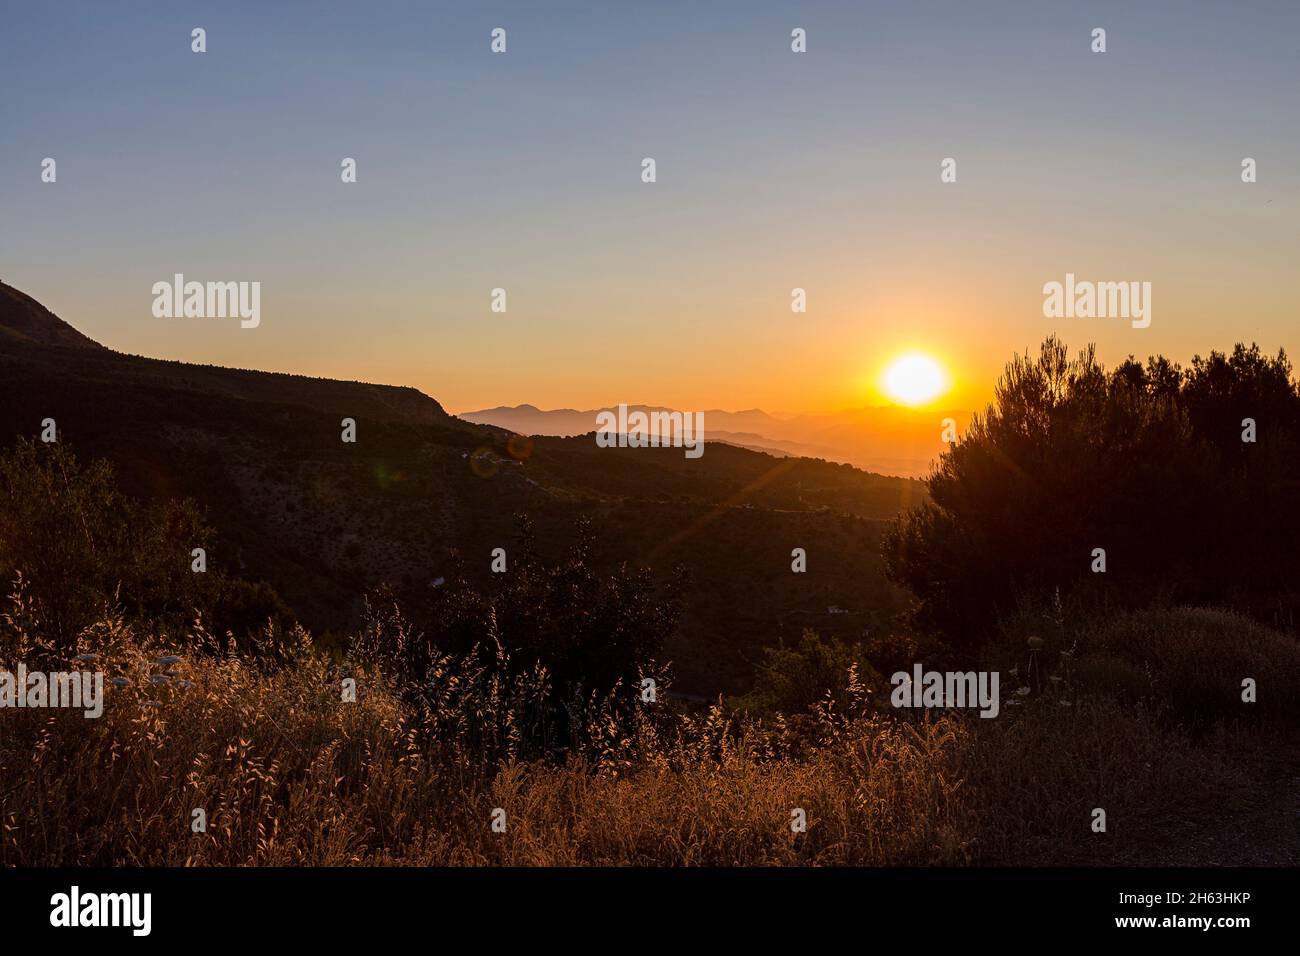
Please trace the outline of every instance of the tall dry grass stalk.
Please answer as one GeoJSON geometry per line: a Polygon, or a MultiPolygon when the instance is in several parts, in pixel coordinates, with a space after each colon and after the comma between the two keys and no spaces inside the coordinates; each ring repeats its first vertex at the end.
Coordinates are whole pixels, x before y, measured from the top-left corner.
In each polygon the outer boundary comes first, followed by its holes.
{"type": "MultiPolygon", "coordinates": [[[[496,653],[437,657],[419,681],[384,663],[373,639],[339,661],[317,652],[305,631],[240,649],[219,642],[197,625],[180,649],[110,616],[82,633],[77,651],[99,655],[92,666],[105,672],[107,700],[102,718],[88,721],[79,712],[23,710],[0,713],[0,863],[7,865],[670,865],[1052,863],[1103,862],[1118,833],[1134,834],[1173,809],[1209,805],[1229,786],[1223,758],[1133,708],[1096,698],[1065,707],[1053,700],[1032,701],[995,721],[946,714],[909,721],[871,711],[864,692],[846,713],[826,704],[801,720],[754,720],[713,709],[695,715],[642,704],[632,690],[558,703],[544,670],[509,674],[496,653]],[[1111,833],[1091,834],[1087,815],[1096,805],[1108,809],[1111,833]],[[340,680],[357,680],[357,702],[341,702],[340,680]],[[207,832],[191,832],[193,809],[206,810],[207,832]],[[806,812],[807,833],[791,832],[791,811],[806,812]],[[506,809],[507,832],[492,832],[491,813],[506,809]]],[[[0,666],[80,667],[39,642],[19,593],[5,620],[0,666]]]]}

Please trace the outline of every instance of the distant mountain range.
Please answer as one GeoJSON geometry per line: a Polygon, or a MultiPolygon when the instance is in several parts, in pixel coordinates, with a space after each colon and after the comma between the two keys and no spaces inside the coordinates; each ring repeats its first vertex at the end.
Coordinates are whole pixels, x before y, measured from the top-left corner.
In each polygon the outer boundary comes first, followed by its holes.
{"type": "MultiPolygon", "coordinates": [[[[773,431],[776,419],[761,412],[711,413],[705,424],[732,433],[708,435],[707,453],[693,461],[674,448],[601,448],[588,437],[518,439],[511,432],[542,434],[536,408],[486,426],[449,415],[437,401],[415,389],[159,360],[116,352],[91,340],[30,297],[0,282],[0,447],[40,435],[44,418],[56,420],[58,439],[83,459],[109,459],[125,491],[143,499],[194,498],[219,536],[208,560],[242,580],[267,583],[316,634],[345,632],[357,625],[364,592],[380,583],[428,587],[459,559],[472,577],[488,580],[491,549],[515,546],[518,514],[530,517],[541,555],[562,558],[576,537],[577,518],[589,519],[597,534],[590,559],[610,573],[625,563],[666,579],[678,565],[690,575],[681,622],[668,647],[681,691],[708,695],[747,690],[763,647],[796,640],[805,626],[857,640],[907,606],[907,596],[885,579],[878,545],[891,517],[926,498],[922,483],[794,456],[799,446],[773,431]],[[356,419],[358,441],[347,445],[339,437],[342,417],[356,419]],[[806,549],[807,573],[791,574],[791,550],[806,549]],[[769,455],[716,442],[771,448],[769,455]]],[[[594,413],[571,412],[562,431],[585,433],[594,430],[594,413]]]]}
{"type": "MultiPolygon", "coordinates": [[[[713,409],[704,412],[705,436],[709,442],[721,442],[778,456],[799,456],[849,464],[868,471],[906,477],[924,477],[945,446],[941,439],[944,418],[953,418],[959,431],[965,430],[971,415],[961,410],[917,410],[893,405],[847,410],[833,413],[777,416],[755,408],[736,412],[713,409]]],[[[498,426],[523,435],[574,436],[595,432],[598,414],[613,408],[582,410],[568,409],[542,410],[528,403],[460,413],[457,417],[467,421],[498,426]]],[[[632,405],[628,411],[672,411],[662,406],[632,405]]]]}

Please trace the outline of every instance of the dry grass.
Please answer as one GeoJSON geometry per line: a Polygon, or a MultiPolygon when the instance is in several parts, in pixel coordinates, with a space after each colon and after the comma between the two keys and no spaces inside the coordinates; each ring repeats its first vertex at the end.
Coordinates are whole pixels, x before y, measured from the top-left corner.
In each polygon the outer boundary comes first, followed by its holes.
{"type": "MultiPolygon", "coordinates": [[[[1224,799],[1231,787],[1226,745],[1199,737],[1196,742],[1136,706],[1085,696],[1067,706],[1045,696],[991,720],[947,714],[914,721],[871,712],[866,703],[847,714],[824,709],[800,722],[675,713],[667,706],[620,705],[621,697],[575,704],[570,721],[546,713],[549,690],[543,673],[504,679],[485,659],[441,660],[419,688],[396,678],[374,659],[327,660],[301,631],[275,647],[221,652],[199,627],[181,652],[110,619],[86,631],[77,650],[100,655],[92,666],[131,683],[106,687],[105,714],[95,721],[67,711],[6,711],[0,750],[0,865],[288,865],[669,865],[1049,863],[1106,862],[1118,841],[1136,839],[1164,813],[1202,810],[1224,799]],[[358,702],[341,703],[340,680],[345,674],[358,680],[358,702]],[[1109,833],[1090,832],[1091,809],[1107,809],[1109,833]],[[491,813],[496,806],[507,810],[507,832],[492,832],[491,813]],[[206,809],[207,832],[191,833],[192,809],[206,809]],[[806,811],[807,833],[790,831],[793,808],[806,811]],[[184,654],[178,665],[156,664],[167,652],[184,654]],[[157,685],[147,679],[166,670],[176,675],[157,685]]],[[[54,653],[31,637],[20,609],[7,617],[0,667],[47,659],[54,653]]]]}

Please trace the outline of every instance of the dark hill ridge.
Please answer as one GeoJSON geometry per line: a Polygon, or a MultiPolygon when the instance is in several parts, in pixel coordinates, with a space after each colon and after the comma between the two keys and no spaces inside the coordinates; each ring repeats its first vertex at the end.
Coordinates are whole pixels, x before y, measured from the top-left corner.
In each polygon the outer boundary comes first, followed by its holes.
{"type": "Polygon", "coordinates": [[[220,536],[208,560],[242,578],[270,583],[307,627],[318,633],[354,627],[364,591],[382,582],[423,586],[447,570],[459,554],[469,574],[488,580],[491,548],[515,546],[518,513],[532,518],[541,555],[559,559],[573,543],[577,518],[590,518],[598,535],[593,559],[606,571],[626,562],[665,577],[680,563],[692,577],[680,628],[668,647],[683,692],[709,694],[747,690],[761,646],[795,639],[805,625],[856,637],[903,606],[903,596],[884,582],[878,548],[883,522],[924,495],[921,483],[805,458],[780,458],[712,442],[700,459],[687,460],[680,449],[600,449],[591,437],[512,439],[508,430],[461,421],[416,389],[196,365],[124,355],[95,344],[26,296],[6,287],[0,299],[0,446],[39,433],[42,418],[55,418],[61,439],[81,457],[110,459],[127,491],[145,498],[193,497],[220,536]],[[790,551],[805,547],[809,557],[807,574],[790,573],[790,551]],[[340,418],[357,420],[358,443],[340,442],[340,418]],[[855,612],[827,617],[831,604],[855,612]]]}
{"type": "Polygon", "coordinates": [[[0,335],[6,340],[39,345],[47,345],[91,349],[102,349],[100,345],[59,318],[31,297],[0,281],[0,335]]]}
{"type": "Polygon", "coordinates": [[[438,402],[414,388],[325,379],[292,374],[230,368],[148,358],[115,352],[93,341],[22,292],[0,282],[0,352],[5,345],[48,346],[57,351],[24,350],[25,357],[38,364],[48,364],[50,374],[74,375],[83,380],[104,382],[130,380],[134,385],[208,393],[247,401],[299,405],[339,414],[414,424],[450,424],[454,422],[438,402]]]}

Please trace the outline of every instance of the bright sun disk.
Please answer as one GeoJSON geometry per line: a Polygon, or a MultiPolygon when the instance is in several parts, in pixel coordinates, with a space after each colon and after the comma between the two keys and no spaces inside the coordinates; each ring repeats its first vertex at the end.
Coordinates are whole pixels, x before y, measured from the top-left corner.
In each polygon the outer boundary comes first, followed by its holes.
{"type": "Polygon", "coordinates": [[[885,392],[898,403],[911,406],[923,404],[939,396],[946,388],[946,376],[940,364],[929,356],[918,354],[908,354],[895,359],[886,370],[883,382],[885,392]]]}

